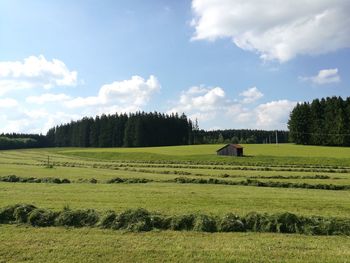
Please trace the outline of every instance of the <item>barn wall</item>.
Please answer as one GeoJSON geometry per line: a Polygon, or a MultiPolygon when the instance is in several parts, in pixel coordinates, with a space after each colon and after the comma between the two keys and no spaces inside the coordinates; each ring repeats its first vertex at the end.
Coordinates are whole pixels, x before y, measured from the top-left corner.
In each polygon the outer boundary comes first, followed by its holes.
{"type": "Polygon", "coordinates": [[[236,156],[243,156],[243,149],[236,149],[236,148],[232,146],[227,146],[229,147],[224,148],[217,152],[217,155],[236,156]]]}

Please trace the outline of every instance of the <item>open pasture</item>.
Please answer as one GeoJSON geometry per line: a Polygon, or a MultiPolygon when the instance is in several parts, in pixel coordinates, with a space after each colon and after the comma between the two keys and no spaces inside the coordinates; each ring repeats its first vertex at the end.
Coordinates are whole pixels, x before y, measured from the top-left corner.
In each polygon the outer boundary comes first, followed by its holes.
{"type": "MultiPolygon", "coordinates": [[[[12,175],[22,178],[53,178],[68,179],[70,184],[38,183],[0,182],[0,207],[21,203],[29,203],[40,207],[58,211],[65,207],[76,209],[84,209],[91,208],[101,212],[111,209],[117,212],[132,208],[144,208],[167,215],[198,214],[222,215],[232,212],[242,215],[252,212],[267,213],[290,212],[299,215],[350,218],[350,190],[303,189],[294,186],[302,184],[310,186],[350,186],[350,148],[286,145],[245,145],[244,153],[247,157],[239,158],[216,156],[215,151],[223,145],[211,145],[135,148],[54,148],[0,151],[0,178],[12,175]],[[259,182],[278,183],[273,187],[260,187],[256,185],[225,185],[213,183],[202,183],[207,182],[241,182],[258,180],[259,182]],[[130,179],[137,179],[131,183],[107,183],[113,178],[130,179]],[[196,183],[178,183],[177,178],[192,180],[196,183]],[[146,179],[146,183],[139,183],[138,179],[146,179]],[[288,187],[279,186],[285,183],[291,183],[288,187]]],[[[1,242],[0,256],[5,262],[26,260],[36,262],[44,261],[51,255],[53,261],[61,261],[64,249],[58,244],[61,239],[67,238],[77,250],[81,247],[80,236],[87,238],[90,234],[92,238],[81,250],[81,254],[72,252],[72,261],[79,261],[88,255],[93,259],[122,260],[132,257],[136,259],[148,255],[144,261],[183,261],[186,257],[189,262],[199,260],[203,262],[236,260],[247,262],[259,259],[268,259],[272,261],[297,262],[315,262],[315,255],[320,255],[321,261],[329,261],[332,255],[338,255],[340,262],[346,262],[347,254],[346,243],[349,247],[349,237],[323,237],[299,235],[243,233],[227,233],[205,234],[189,232],[176,233],[171,231],[144,233],[124,233],[112,230],[82,229],[66,230],[62,228],[30,228],[1,225],[0,228],[6,236],[6,242],[1,242]],[[42,246],[43,250],[40,256],[35,252],[24,252],[18,247],[12,246],[24,237],[24,247],[29,247],[31,243],[42,246]],[[120,254],[113,253],[107,248],[113,240],[117,242],[123,242],[119,247],[120,254]],[[167,237],[173,239],[174,245],[164,250],[161,245],[167,237]],[[49,239],[56,244],[54,249],[42,244],[44,239],[49,239]],[[184,249],[190,242],[198,244],[188,249],[184,249]],[[220,239],[225,239],[227,243],[223,248],[220,239]],[[86,250],[90,246],[97,246],[91,251],[86,250]],[[128,245],[134,248],[126,253],[128,245]],[[327,238],[327,250],[323,242],[327,238]],[[13,247],[7,251],[3,247],[13,247]],[[295,244],[304,244],[303,248],[295,244]],[[102,242],[104,247],[98,247],[102,242]],[[182,248],[180,253],[178,247],[182,248]]]]}

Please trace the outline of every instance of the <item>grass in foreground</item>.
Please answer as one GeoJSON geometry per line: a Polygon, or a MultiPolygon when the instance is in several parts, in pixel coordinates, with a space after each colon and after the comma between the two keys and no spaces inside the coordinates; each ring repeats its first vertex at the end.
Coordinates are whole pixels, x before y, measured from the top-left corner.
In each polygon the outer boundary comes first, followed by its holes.
{"type": "Polygon", "coordinates": [[[212,234],[189,232],[175,232],[171,231],[161,232],[134,233],[86,228],[78,229],[50,228],[33,228],[19,227],[11,226],[0,226],[0,262],[100,262],[350,262],[350,241],[348,237],[335,236],[329,237],[325,236],[319,237],[279,234],[253,233],[218,233],[212,234]]]}

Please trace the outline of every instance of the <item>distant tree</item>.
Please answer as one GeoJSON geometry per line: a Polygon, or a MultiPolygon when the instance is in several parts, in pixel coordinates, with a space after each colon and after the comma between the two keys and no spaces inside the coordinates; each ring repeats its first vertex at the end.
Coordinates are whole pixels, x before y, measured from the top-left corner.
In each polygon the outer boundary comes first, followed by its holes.
{"type": "Polygon", "coordinates": [[[288,124],[290,132],[290,137],[292,141],[298,144],[328,145],[339,146],[350,146],[350,102],[348,97],[345,101],[340,97],[328,97],[325,99],[316,99],[311,102],[311,104],[307,103],[297,104],[295,108],[292,110],[288,124]]]}
{"type": "Polygon", "coordinates": [[[224,143],[224,138],[222,134],[223,133],[219,133],[218,140],[217,138],[217,143],[221,143],[219,144],[224,143]]]}
{"type": "Polygon", "coordinates": [[[237,144],[239,143],[239,138],[237,136],[233,136],[230,141],[232,142],[230,143],[237,144]]]}
{"type": "MultiPolygon", "coordinates": [[[[311,137],[310,140],[310,144],[316,145],[320,145],[324,144],[325,138],[323,134],[325,129],[324,124],[325,122],[324,117],[325,119],[324,112],[324,108],[322,105],[319,99],[315,99],[310,105],[310,131],[312,131],[311,137]]],[[[324,99],[323,101],[322,103],[324,103],[324,99]]]]}
{"type": "Polygon", "coordinates": [[[99,147],[100,145],[101,127],[102,124],[101,119],[99,116],[96,116],[93,127],[90,133],[90,144],[94,147],[99,147]]]}
{"type": "Polygon", "coordinates": [[[309,144],[311,136],[310,131],[310,126],[311,118],[309,104],[307,103],[303,103],[301,104],[297,104],[296,107],[292,110],[288,124],[288,127],[290,132],[290,136],[291,140],[298,144],[309,144]]]}

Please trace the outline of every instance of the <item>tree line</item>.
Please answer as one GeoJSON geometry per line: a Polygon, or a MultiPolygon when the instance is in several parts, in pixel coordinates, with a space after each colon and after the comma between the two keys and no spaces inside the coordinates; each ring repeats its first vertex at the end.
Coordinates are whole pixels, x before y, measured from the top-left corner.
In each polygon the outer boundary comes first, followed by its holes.
{"type": "Polygon", "coordinates": [[[338,146],[350,146],[350,97],[344,99],[336,96],[319,99],[315,99],[311,103],[307,102],[299,103],[295,106],[290,115],[288,126],[290,133],[290,137],[292,141],[298,144],[311,145],[338,146]]]}
{"type": "Polygon", "coordinates": [[[47,136],[52,146],[61,147],[66,147],[70,146],[77,147],[139,147],[156,146],[177,145],[192,144],[192,122],[188,119],[186,115],[171,114],[171,115],[154,112],[154,113],[137,112],[130,114],[118,114],[97,116],[94,118],[84,118],[78,121],[73,121],[69,123],[57,126],[48,131],[47,136]]]}
{"type": "MultiPolygon", "coordinates": [[[[199,128],[197,120],[194,122],[184,114],[180,115],[176,114],[167,114],[155,112],[151,113],[138,112],[129,114],[116,114],[96,116],[95,118],[87,117],[51,128],[46,135],[28,134],[4,134],[0,135],[0,149],[13,149],[26,148],[49,147],[137,147],[179,145],[203,144],[242,143],[276,143],[276,131],[271,131],[242,129],[238,130],[233,129],[225,130],[206,131],[199,128]]],[[[277,131],[278,143],[283,143],[288,142],[288,131],[277,131]]]]}
{"type": "Polygon", "coordinates": [[[37,148],[48,147],[50,144],[46,136],[45,135],[31,134],[22,134],[16,133],[6,134],[2,133],[4,134],[0,134],[0,150],[14,149],[31,148],[37,148]]]}
{"type": "Polygon", "coordinates": [[[218,130],[208,131],[202,130],[194,131],[195,134],[194,139],[194,144],[210,144],[233,143],[249,144],[256,143],[254,144],[273,143],[287,143],[289,138],[289,132],[281,130],[277,131],[256,130],[244,129],[228,129],[226,130],[218,130]],[[276,137],[276,132],[277,134],[277,140],[276,137]]]}

